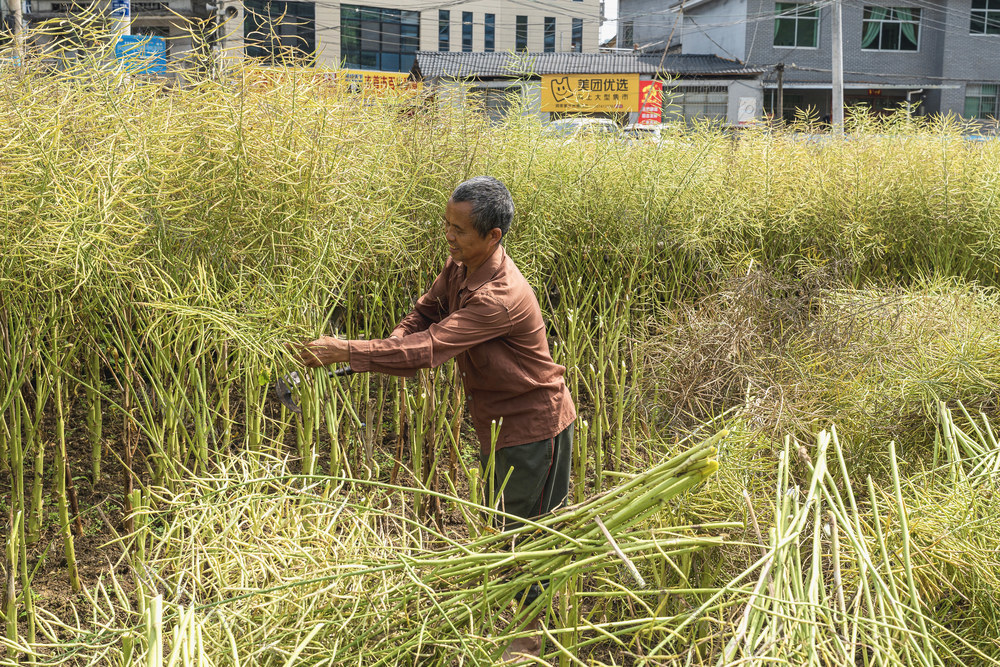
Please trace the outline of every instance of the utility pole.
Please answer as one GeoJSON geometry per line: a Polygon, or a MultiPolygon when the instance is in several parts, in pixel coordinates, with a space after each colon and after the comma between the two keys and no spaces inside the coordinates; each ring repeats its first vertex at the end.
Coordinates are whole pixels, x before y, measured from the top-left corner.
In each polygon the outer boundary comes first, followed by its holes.
{"type": "Polygon", "coordinates": [[[22,0],[8,0],[8,8],[13,18],[14,53],[17,64],[21,64],[24,56],[24,34],[23,13],[22,0]]]}
{"type": "Polygon", "coordinates": [[[657,76],[662,69],[665,57],[671,46],[675,30],[679,21],[683,21],[684,9],[684,0],[680,0],[677,15],[666,42],[664,48],[657,70],[657,76]]]}
{"type": "Polygon", "coordinates": [[[777,95],[776,114],[778,122],[783,126],[784,119],[783,79],[785,66],[784,63],[780,63],[775,66],[777,73],[777,95]]]}
{"type": "Polygon", "coordinates": [[[842,18],[842,0],[835,0],[832,6],[833,17],[832,24],[832,117],[833,133],[842,135],[844,128],[844,91],[843,68],[843,41],[842,18]]]}

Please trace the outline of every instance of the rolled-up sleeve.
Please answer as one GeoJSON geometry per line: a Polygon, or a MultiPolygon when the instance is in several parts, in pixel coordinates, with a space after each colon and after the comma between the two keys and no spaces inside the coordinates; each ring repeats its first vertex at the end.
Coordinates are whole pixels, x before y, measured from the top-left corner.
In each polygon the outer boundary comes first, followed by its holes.
{"type": "Polygon", "coordinates": [[[426,330],[413,332],[400,338],[365,341],[352,341],[349,345],[350,365],[353,370],[360,372],[374,371],[394,375],[412,376],[416,369],[435,367],[480,343],[508,334],[511,327],[511,320],[507,309],[491,297],[473,294],[465,305],[438,322],[430,323],[426,330]]]}

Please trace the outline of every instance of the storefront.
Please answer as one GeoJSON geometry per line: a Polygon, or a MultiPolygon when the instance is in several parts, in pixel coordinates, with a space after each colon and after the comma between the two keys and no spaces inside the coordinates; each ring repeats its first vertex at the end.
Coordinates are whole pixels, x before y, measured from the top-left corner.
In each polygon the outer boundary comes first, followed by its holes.
{"type": "Polygon", "coordinates": [[[494,118],[500,118],[516,106],[525,112],[537,114],[545,121],[572,116],[610,118],[622,125],[684,119],[690,122],[709,119],[729,125],[747,124],[763,114],[763,91],[760,80],[763,70],[713,56],[635,53],[617,54],[545,53],[468,53],[418,52],[411,76],[427,85],[449,90],[463,101],[482,104],[484,111],[494,118]]]}
{"type": "MultiPolygon", "coordinates": [[[[929,100],[938,98],[942,91],[956,89],[958,85],[936,82],[913,81],[893,84],[877,83],[866,84],[846,83],[844,90],[844,108],[863,107],[878,115],[885,115],[909,109],[913,115],[928,115],[938,104],[929,105],[929,100]]],[[[764,91],[764,110],[768,117],[783,117],[786,122],[805,117],[823,122],[829,122],[832,114],[832,91],[830,83],[807,83],[793,82],[784,84],[780,92],[776,84],[766,81],[764,91]],[[783,99],[783,112],[779,113],[779,97],[783,99]]]]}

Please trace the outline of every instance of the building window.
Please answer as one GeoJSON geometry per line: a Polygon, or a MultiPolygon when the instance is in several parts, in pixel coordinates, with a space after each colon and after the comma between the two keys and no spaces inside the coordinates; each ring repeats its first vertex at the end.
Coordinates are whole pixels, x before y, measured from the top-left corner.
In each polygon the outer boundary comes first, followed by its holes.
{"type": "Polygon", "coordinates": [[[518,108],[522,99],[522,91],[520,85],[503,88],[471,88],[469,97],[474,109],[486,114],[491,121],[502,122],[512,109],[518,108]]]}
{"type": "Polygon", "coordinates": [[[819,20],[819,9],[816,5],[785,2],[775,2],[775,9],[777,16],[775,20],[773,45],[779,47],[803,47],[818,48],[819,20]]]}
{"type": "Polygon", "coordinates": [[[998,93],[1000,93],[1000,85],[994,84],[966,84],[964,115],[969,118],[977,118],[984,119],[990,117],[994,118],[998,117],[998,93]]]}
{"type": "Polygon", "coordinates": [[[473,12],[466,12],[462,11],[462,52],[471,52],[473,49],[473,12]]]}
{"type": "Polygon", "coordinates": [[[862,49],[886,51],[906,51],[913,52],[918,50],[921,9],[905,7],[883,7],[865,6],[863,16],[862,49]]]}
{"type": "Polygon", "coordinates": [[[572,46],[571,50],[575,52],[582,52],[583,32],[583,19],[579,18],[572,18],[572,46]]]}
{"type": "Polygon", "coordinates": [[[555,17],[544,17],[544,37],[543,50],[546,52],[554,52],[556,43],[556,21],[555,17]]]}
{"type": "Polygon", "coordinates": [[[1000,0],[972,0],[972,6],[970,28],[970,33],[980,35],[1000,35],[1000,0]]]}
{"type": "Polygon", "coordinates": [[[668,110],[665,105],[664,114],[665,118],[672,113],[680,114],[688,123],[709,120],[726,122],[728,114],[728,89],[724,86],[694,86],[674,89],[668,110]]]}
{"type": "Polygon", "coordinates": [[[622,41],[621,48],[633,48],[635,43],[634,36],[634,21],[625,21],[622,25],[622,41]]]}
{"type": "Polygon", "coordinates": [[[489,52],[493,52],[495,49],[495,14],[485,14],[484,23],[484,51],[489,52]]]}
{"type": "Polygon", "coordinates": [[[528,47],[528,17],[523,15],[516,15],[515,38],[515,51],[527,51],[528,47]]]}
{"type": "Polygon", "coordinates": [[[419,45],[419,12],[351,5],[341,5],[341,57],[346,68],[387,71],[410,71],[419,45]]]}
{"type": "Polygon", "coordinates": [[[246,56],[258,58],[269,64],[284,64],[314,58],[316,49],[315,26],[315,3],[278,0],[246,0],[244,4],[245,10],[244,26],[246,56]]]}
{"type": "Polygon", "coordinates": [[[439,10],[439,40],[438,51],[450,51],[450,10],[439,10]]]}

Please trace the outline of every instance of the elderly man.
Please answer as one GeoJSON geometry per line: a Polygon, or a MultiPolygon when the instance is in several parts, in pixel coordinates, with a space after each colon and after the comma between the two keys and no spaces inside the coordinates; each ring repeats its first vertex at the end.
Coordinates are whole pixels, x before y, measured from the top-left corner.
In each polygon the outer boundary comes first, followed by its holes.
{"type": "MultiPolygon", "coordinates": [[[[536,518],[564,503],[568,492],[575,408],[563,378],[566,369],[554,363],[548,349],[544,322],[535,294],[505,251],[503,241],[514,215],[513,199],[505,186],[495,178],[481,175],[459,184],[446,204],[444,222],[450,257],[428,291],[385,340],[344,340],[327,336],[305,344],[298,354],[303,364],[312,368],[345,361],[356,372],[373,371],[396,375],[410,375],[417,369],[434,367],[456,357],[480,447],[481,463],[485,466],[491,452],[491,423],[503,423],[495,443],[495,484],[497,489],[513,468],[502,494],[502,510],[517,517],[536,518]]],[[[504,655],[506,659],[519,652],[538,654],[537,640],[515,640],[504,655]]],[[[528,604],[541,592],[536,586],[526,595],[528,604]]]]}

